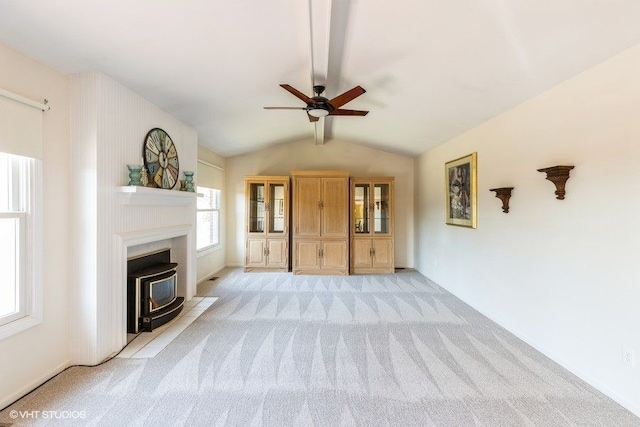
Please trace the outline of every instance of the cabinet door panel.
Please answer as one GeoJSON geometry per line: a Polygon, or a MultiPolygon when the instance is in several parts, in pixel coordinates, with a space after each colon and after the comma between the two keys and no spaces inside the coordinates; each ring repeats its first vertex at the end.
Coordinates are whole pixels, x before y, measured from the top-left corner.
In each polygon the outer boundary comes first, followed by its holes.
{"type": "Polygon", "coordinates": [[[287,266],[288,248],[287,241],[283,239],[271,239],[267,241],[268,253],[268,267],[279,267],[283,268],[287,266]]]}
{"type": "Polygon", "coordinates": [[[372,244],[371,239],[354,239],[352,242],[353,264],[352,268],[367,268],[372,266],[372,258],[371,254],[372,244]]]}
{"type": "Polygon", "coordinates": [[[348,237],[348,189],[347,180],[343,178],[322,178],[322,199],[323,203],[322,214],[322,237],[333,238],[341,238],[348,237]]]}
{"type": "Polygon", "coordinates": [[[374,200],[372,205],[373,209],[373,230],[376,235],[386,234],[387,235],[391,234],[391,185],[388,183],[375,183],[373,187],[374,200]]]}
{"type": "Polygon", "coordinates": [[[392,268],[394,263],[393,242],[391,239],[374,239],[373,242],[374,255],[372,259],[373,261],[373,267],[380,268],[392,268]]]}
{"type": "Polygon", "coordinates": [[[296,179],[295,186],[295,191],[296,195],[294,208],[295,222],[294,232],[296,237],[320,237],[320,217],[319,202],[321,201],[320,182],[319,178],[307,178],[301,177],[296,179]]]}
{"type": "Polygon", "coordinates": [[[323,253],[322,260],[322,269],[346,269],[348,261],[347,250],[347,241],[324,241],[322,244],[323,253]]]}
{"type": "Polygon", "coordinates": [[[320,259],[318,255],[320,247],[320,241],[303,241],[301,242],[296,242],[295,245],[294,268],[298,269],[313,270],[320,270],[320,259]]]}
{"type": "Polygon", "coordinates": [[[265,184],[263,182],[246,182],[246,189],[247,216],[246,220],[247,230],[250,233],[265,233],[266,214],[265,184]]]}
{"type": "Polygon", "coordinates": [[[268,220],[269,225],[267,229],[267,233],[274,236],[285,235],[287,231],[287,224],[288,220],[287,215],[288,202],[287,198],[288,190],[288,186],[286,182],[270,182],[268,185],[268,192],[269,196],[268,201],[268,220]]]}
{"type": "Polygon", "coordinates": [[[265,266],[266,262],[264,250],[265,248],[265,239],[247,239],[246,256],[246,261],[244,265],[254,267],[265,266]]]}
{"type": "Polygon", "coordinates": [[[351,188],[351,196],[352,234],[362,236],[370,233],[370,190],[370,183],[359,183],[353,182],[351,188]]]}

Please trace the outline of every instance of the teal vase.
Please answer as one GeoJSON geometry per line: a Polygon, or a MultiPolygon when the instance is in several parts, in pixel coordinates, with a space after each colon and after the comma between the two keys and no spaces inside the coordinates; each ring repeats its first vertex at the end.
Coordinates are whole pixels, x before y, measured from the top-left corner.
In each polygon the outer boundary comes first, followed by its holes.
{"type": "Polygon", "coordinates": [[[127,165],[127,167],[129,171],[129,178],[130,180],[128,184],[130,186],[141,186],[143,185],[141,181],[141,174],[142,166],[140,165],[127,165]]]}
{"type": "Polygon", "coordinates": [[[194,172],[192,171],[183,171],[183,172],[185,179],[185,188],[187,192],[195,192],[194,184],[193,182],[193,178],[194,172]]]}

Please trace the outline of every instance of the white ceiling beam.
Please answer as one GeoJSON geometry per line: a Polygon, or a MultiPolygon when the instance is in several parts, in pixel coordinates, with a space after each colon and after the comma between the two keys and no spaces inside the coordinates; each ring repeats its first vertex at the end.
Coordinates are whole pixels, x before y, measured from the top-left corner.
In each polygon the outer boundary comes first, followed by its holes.
{"type": "MultiPolygon", "coordinates": [[[[330,32],[331,22],[331,12],[332,0],[309,0],[309,13],[310,29],[311,51],[311,79],[312,87],[318,85],[326,86],[327,80],[329,61],[330,32]]],[[[324,144],[325,119],[323,118],[314,123],[315,129],[315,142],[318,146],[324,144]]]]}

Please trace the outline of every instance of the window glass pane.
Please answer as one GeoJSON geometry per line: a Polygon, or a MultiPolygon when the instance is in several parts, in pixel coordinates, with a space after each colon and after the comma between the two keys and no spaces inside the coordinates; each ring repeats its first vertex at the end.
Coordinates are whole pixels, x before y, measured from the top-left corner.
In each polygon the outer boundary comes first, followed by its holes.
{"type": "Polygon", "coordinates": [[[19,262],[18,256],[19,228],[19,220],[15,218],[0,218],[0,270],[2,273],[0,276],[0,318],[17,312],[19,308],[18,282],[19,278],[17,273],[19,262]]]}
{"type": "Polygon", "coordinates": [[[26,210],[26,203],[28,191],[26,187],[27,183],[27,166],[28,158],[4,153],[0,153],[0,212],[21,212],[26,210]]]}
{"type": "Polygon", "coordinates": [[[211,212],[211,238],[210,245],[217,245],[220,243],[219,236],[219,211],[216,210],[211,212]]]}
{"type": "Polygon", "coordinates": [[[203,211],[197,213],[197,249],[201,249],[213,245],[219,244],[219,230],[218,223],[219,211],[203,211]]]}
{"type": "Polygon", "coordinates": [[[250,183],[249,186],[249,232],[264,232],[265,230],[266,214],[265,185],[262,183],[250,183]]]}
{"type": "Polygon", "coordinates": [[[221,190],[204,187],[197,187],[197,192],[205,195],[198,198],[197,226],[197,249],[199,250],[211,246],[216,245],[220,243],[219,236],[219,214],[221,190]]]}
{"type": "Polygon", "coordinates": [[[390,186],[387,184],[375,184],[374,191],[374,230],[376,234],[385,234],[390,232],[390,186]]]}
{"type": "Polygon", "coordinates": [[[197,192],[203,194],[203,197],[197,197],[197,209],[212,209],[212,189],[204,187],[197,187],[197,192]]]}
{"type": "Polygon", "coordinates": [[[9,155],[3,154],[5,153],[0,153],[0,212],[5,212],[9,211],[10,186],[11,178],[10,180],[11,173],[11,169],[9,159],[9,155]]]}
{"type": "Polygon", "coordinates": [[[354,200],[353,225],[355,229],[355,233],[369,233],[369,215],[370,205],[369,184],[355,184],[354,191],[355,191],[354,200]]]}
{"type": "Polygon", "coordinates": [[[211,189],[212,193],[211,200],[211,207],[214,209],[220,209],[220,198],[221,190],[213,189],[211,189]]]}
{"type": "Polygon", "coordinates": [[[284,205],[285,199],[284,184],[270,184],[270,201],[268,209],[269,215],[269,224],[270,222],[269,231],[271,233],[284,233],[285,227],[284,205]]]}
{"type": "Polygon", "coordinates": [[[200,249],[209,246],[212,236],[212,212],[210,211],[197,212],[197,249],[200,249]]]}

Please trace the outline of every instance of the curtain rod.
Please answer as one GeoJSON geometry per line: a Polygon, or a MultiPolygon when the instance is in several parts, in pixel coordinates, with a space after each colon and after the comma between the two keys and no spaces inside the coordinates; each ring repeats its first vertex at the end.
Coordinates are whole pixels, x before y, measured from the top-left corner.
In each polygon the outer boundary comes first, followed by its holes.
{"type": "Polygon", "coordinates": [[[17,101],[22,103],[39,109],[43,111],[50,111],[50,106],[47,105],[48,102],[45,98],[44,103],[38,102],[17,94],[9,91],[5,89],[0,88],[0,95],[17,101]]]}
{"type": "Polygon", "coordinates": [[[224,171],[224,168],[220,166],[215,165],[205,161],[198,159],[197,162],[219,170],[224,171]]]}

